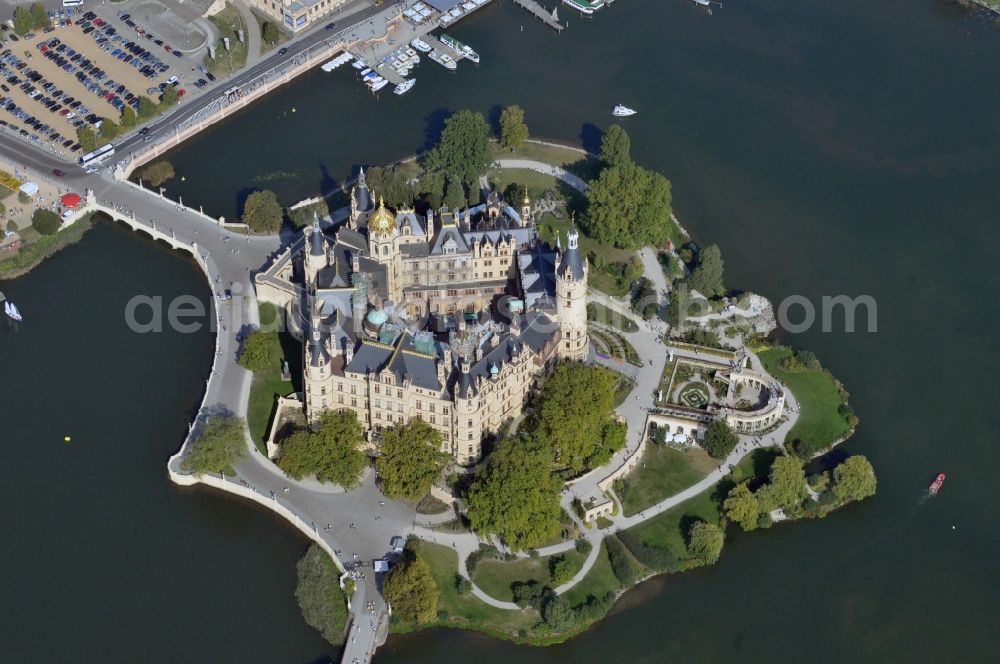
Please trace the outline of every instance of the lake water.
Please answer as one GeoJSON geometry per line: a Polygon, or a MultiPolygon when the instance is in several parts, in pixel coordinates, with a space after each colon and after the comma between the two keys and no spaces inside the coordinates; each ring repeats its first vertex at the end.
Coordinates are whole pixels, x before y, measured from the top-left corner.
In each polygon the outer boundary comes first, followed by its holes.
{"type": "MultiPolygon", "coordinates": [[[[417,71],[418,85],[404,97],[366,95],[348,69],[308,75],[175,151],[170,158],[186,181],[169,183],[168,194],[232,219],[243,190],[270,187],[289,203],[345,178],[360,165],[396,160],[426,146],[448,111],[468,107],[491,114],[507,103],[521,104],[534,136],[592,146],[616,102],[640,110],[626,122],[636,160],[671,177],[677,213],[697,240],[721,245],[730,287],[752,289],[776,300],[799,294],[818,306],[823,295],[871,295],[878,303],[877,333],[811,329],[788,340],[813,351],[847,385],[862,425],[845,450],[868,455],[879,474],[879,496],[826,518],[746,535],[731,530],[722,561],[710,569],[655,580],[626,595],[609,619],[568,644],[546,649],[519,647],[473,634],[440,630],[390,639],[376,662],[441,664],[462,661],[539,663],[773,661],[996,661],[1000,655],[997,602],[998,504],[991,480],[1000,459],[1000,427],[992,413],[999,346],[995,334],[1000,193],[1000,24],[944,1],[728,2],[711,17],[683,0],[625,0],[587,20],[559,8],[571,27],[557,36],[510,2],[484,9],[452,31],[482,54],[480,67],[463,63],[453,75],[427,61],[417,71]],[[926,486],[938,471],[950,476],[940,497],[923,501],[926,486]]],[[[153,660],[307,662],[333,652],[300,620],[293,596],[294,563],[306,544],[285,525],[243,503],[209,492],[171,486],[162,465],[179,444],[211,358],[208,334],[136,336],[124,330],[123,304],[136,293],[208,295],[198,272],[175,255],[102,225],[81,243],[22,279],[1,285],[27,316],[20,333],[0,335],[8,464],[3,546],[9,576],[0,623],[0,643],[13,662],[69,656],[79,661],[153,660]]]]}

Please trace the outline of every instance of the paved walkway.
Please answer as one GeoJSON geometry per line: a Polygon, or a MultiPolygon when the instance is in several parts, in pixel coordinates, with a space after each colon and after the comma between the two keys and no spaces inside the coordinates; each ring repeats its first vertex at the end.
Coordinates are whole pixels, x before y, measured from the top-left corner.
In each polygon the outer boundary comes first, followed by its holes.
{"type": "Polygon", "coordinates": [[[262,47],[261,32],[255,17],[249,6],[249,4],[243,0],[234,0],[233,5],[239,13],[245,26],[245,34],[247,41],[247,57],[245,66],[248,67],[252,66],[260,60],[263,54],[262,47]]]}
{"type": "Polygon", "coordinates": [[[546,174],[551,175],[568,184],[581,193],[586,192],[587,188],[587,184],[582,179],[575,175],[558,166],[554,166],[539,161],[523,159],[499,159],[497,161],[502,169],[524,169],[531,170],[546,174]]]}

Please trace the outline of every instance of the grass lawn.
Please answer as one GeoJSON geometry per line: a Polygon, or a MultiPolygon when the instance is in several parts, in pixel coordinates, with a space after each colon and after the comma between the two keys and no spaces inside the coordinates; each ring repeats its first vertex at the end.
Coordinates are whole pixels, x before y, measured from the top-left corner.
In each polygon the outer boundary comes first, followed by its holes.
{"type": "Polygon", "coordinates": [[[655,444],[647,444],[641,465],[624,478],[615,483],[615,491],[621,500],[624,515],[631,516],[675,494],[700,480],[718,465],[705,451],[698,447],[681,451],[665,445],[655,444]]]}
{"type": "Polygon", "coordinates": [[[721,517],[721,506],[713,488],[679,505],[628,530],[646,544],[671,551],[681,560],[687,559],[687,553],[685,536],[692,523],[699,520],[718,524],[721,517]]]}
{"type": "MultiPolygon", "coordinates": [[[[269,426],[274,415],[278,396],[287,396],[296,390],[293,382],[281,380],[281,363],[287,359],[293,380],[298,380],[301,375],[301,345],[287,331],[271,333],[278,336],[283,356],[267,371],[254,375],[247,406],[247,422],[253,441],[262,453],[266,453],[265,442],[269,426]]],[[[276,308],[268,303],[260,303],[260,319],[262,325],[268,325],[278,314],[276,308]]]]}
{"type": "MultiPolygon", "coordinates": [[[[515,183],[522,185],[528,190],[529,197],[533,203],[538,201],[547,190],[553,190],[560,197],[569,201],[569,209],[579,209],[584,203],[584,195],[551,175],[528,169],[502,169],[488,171],[487,176],[490,183],[498,192],[504,192],[510,184],[515,183]]],[[[508,201],[515,209],[519,211],[522,201],[508,201]]]]}
{"type": "Polygon", "coordinates": [[[638,326],[633,318],[617,311],[613,310],[598,302],[589,302],[587,305],[587,315],[589,320],[605,324],[626,332],[634,332],[638,330],[638,326]]]}
{"type": "Polygon", "coordinates": [[[609,592],[616,592],[621,589],[621,585],[613,572],[608,557],[606,543],[602,540],[599,553],[594,565],[580,582],[561,595],[574,607],[585,602],[591,596],[601,598],[609,592]]]}
{"type": "Polygon", "coordinates": [[[282,25],[278,22],[270,18],[266,18],[255,10],[251,10],[254,16],[261,39],[261,55],[262,55],[278,47],[289,39],[289,35],[282,29],[282,25]],[[272,23],[277,29],[278,39],[274,44],[270,44],[264,40],[263,32],[265,23],[272,23]]]}
{"type": "MultiPolygon", "coordinates": [[[[455,583],[458,567],[457,553],[449,547],[413,539],[408,545],[418,556],[429,564],[440,593],[438,604],[439,619],[426,627],[440,626],[472,628],[483,632],[516,640],[525,640],[519,636],[519,630],[529,630],[540,621],[540,614],[535,609],[515,610],[499,609],[488,605],[472,595],[459,595],[455,583]]],[[[409,631],[406,626],[393,625],[394,631],[409,631]]]]}
{"type": "Polygon", "coordinates": [[[518,582],[536,581],[541,585],[552,585],[550,574],[550,561],[555,557],[564,556],[579,569],[586,558],[574,549],[554,556],[518,559],[513,561],[505,561],[490,559],[480,561],[473,574],[473,581],[484,591],[495,598],[505,601],[514,601],[511,585],[518,582]]]}
{"type": "Polygon", "coordinates": [[[533,142],[527,142],[514,152],[501,148],[496,141],[491,141],[495,159],[526,159],[540,161],[548,164],[560,166],[586,180],[596,177],[599,172],[601,163],[597,158],[586,154],[581,150],[555,145],[549,145],[533,142]]]}
{"type": "MultiPolygon", "coordinates": [[[[0,183],[0,201],[4,201],[10,196],[14,194],[14,190],[7,187],[0,183]]],[[[6,206],[9,203],[5,203],[6,206]]]]}
{"type": "Polygon", "coordinates": [[[845,418],[837,411],[844,400],[834,378],[825,370],[803,370],[792,373],[782,370],[778,364],[781,360],[792,355],[792,349],[781,347],[760,351],[759,356],[767,371],[786,385],[796,398],[800,406],[799,418],[787,435],[789,441],[799,439],[811,442],[819,448],[825,448],[851,430],[845,418]]]}
{"type": "Polygon", "coordinates": [[[219,29],[220,37],[215,46],[216,59],[205,56],[203,63],[215,76],[221,77],[227,76],[244,67],[247,59],[247,46],[239,41],[238,34],[241,29],[246,34],[247,29],[238,12],[231,4],[227,3],[224,10],[208,18],[219,29]],[[223,39],[229,37],[230,50],[226,50],[223,39]]]}
{"type": "Polygon", "coordinates": [[[628,398],[635,386],[635,382],[630,378],[623,375],[619,375],[616,383],[614,395],[614,407],[616,408],[622,404],[628,398]]]}

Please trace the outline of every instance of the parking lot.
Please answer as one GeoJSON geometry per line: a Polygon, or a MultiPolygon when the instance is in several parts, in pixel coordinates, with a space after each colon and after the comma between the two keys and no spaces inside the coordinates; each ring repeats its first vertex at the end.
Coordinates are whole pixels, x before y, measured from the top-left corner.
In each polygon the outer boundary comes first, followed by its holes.
{"type": "Polygon", "coordinates": [[[103,117],[118,123],[125,107],[137,110],[143,96],[157,103],[167,85],[175,85],[180,99],[189,91],[183,87],[185,78],[192,82],[194,62],[160,37],[148,31],[127,14],[120,16],[110,7],[102,7],[100,12],[63,10],[55,12],[53,27],[18,39],[8,32],[9,40],[0,56],[0,119],[31,140],[47,143],[59,151],[80,151],[76,141],[78,128],[88,125],[96,129],[103,117]]]}

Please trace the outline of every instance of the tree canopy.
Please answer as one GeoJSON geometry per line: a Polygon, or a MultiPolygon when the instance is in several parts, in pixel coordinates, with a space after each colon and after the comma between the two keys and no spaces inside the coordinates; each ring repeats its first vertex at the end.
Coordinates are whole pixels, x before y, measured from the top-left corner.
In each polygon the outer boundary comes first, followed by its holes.
{"type": "Polygon", "coordinates": [[[33,3],[30,8],[30,14],[34,29],[42,29],[50,26],[51,22],[47,11],[43,5],[39,3],[33,3]]]}
{"type": "Polygon", "coordinates": [[[474,530],[481,534],[497,535],[509,546],[515,549],[529,549],[539,545],[560,532],[559,482],[550,471],[552,459],[548,449],[527,436],[502,441],[489,457],[488,463],[479,468],[467,496],[469,519],[474,530]]]}
{"type": "Polygon", "coordinates": [[[39,208],[32,213],[32,225],[37,232],[42,235],[52,235],[59,231],[62,221],[58,214],[47,209],[39,208]]]}
{"type": "Polygon", "coordinates": [[[355,414],[347,409],[323,413],[314,431],[299,430],[283,440],[278,465],[286,474],[295,479],[299,479],[314,474],[319,482],[331,482],[351,490],[358,486],[368,459],[361,448],[364,442],[363,429],[355,414]]]}
{"type": "Polygon", "coordinates": [[[23,7],[17,7],[14,12],[13,19],[15,32],[18,36],[22,36],[28,33],[34,26],[33,18],[30,12],[23,7]]]}
{"type": "Polygon", "coordinates": [[[196,473],[235,474],[231,466],[242,456],[246,448],[246,435],[244,421],[234,416],[214,416],[207,420],[193,443],[191,452],[182,464],[183,467],[196,473]]]}
{"type": "Polygon", "coordinates": [[[852,455],[833,469],[833,490],[836,496],[842,501],[855,500],[861,500],[875,494],[877,482],[873,467],[867,458],[862,455],[852,455]]]}
{"type": "Polygon", "coordinates": [[[768,484],[758,489],[757,496],[765,512],[775,508],[788,509],[800,505],[807,494],[803,464],[802,459],[789,455],[782,455],[775,459],[771,467],[768,484]]]}
{"type": "Polygon", "coordinates": [[[139,97],[139,104],[137,110],[139,119],[146,120],[155,116],[159,112],[159,108],[156,102],[144,95],[139,97]]]}
{"type": "Polygon", "coordinates": [[[81,151],[85,153],[93,151],[96,147],[96,134],[92,128],[86,125],[77,128],[77,140],[81,147],[81,151]]]}
{"type": "Polygon", "coordinates": [[[280,39],[280,33],[275,24],[269,21],[264,21],[261,26],[261,32],[262,40],[267,44],[272,45],[276,44],[280,39]]]}
{"type": "Polygon", "coordinates": [[[254,330],[245,339],[239,357],[239,363],[248,370],[258,373],[274,367],[280,356],[280,347],[276,333],[259,330],[254,330]]]}
{"type": "Polygon", "coordinates": [[[276,233],[281,227],[283,216],[282,209],[275,193],[269,190],[252,192],[245,201],[242,216],[242,222],[248,226],[254,233],[276,233]]]}
{"type": "Polygon", "coordinates": [[[388,205],[395,208],[408,207],[413,203],[415,192],[406,174],[394,166],[386,167],[373,167],[366,171],[366,179],[369,189],[378,196],[383,197],[388,205]]]}
{"type": "Polygon", "coordinates": [[[169,180],[175,177],[175,172],[171,163],[166,160],[158,160],[142,168],[139,175],[143,179],[147,181],[154,187],[158,187],[169,180]]]}
{"type": "Polygon", "coordinates": [[[757,499],[750,489],[745,481],[731,489],[723,505],[727,518],[741,526],[745,532],[756,529],[761,512],[761,508],[757,499]]]}
{"type": "Polygon", "coordinates": [[[613,123],[604,133],[601,140],[600,153],[600,158],[606,165],[611,166],[626,164],[631,162],[630,149],[630,138],[625,129],[618,125],[613,123]]]}
{"type": "Polygon", "coordinates": [[[612,425],[615,421],[612,416],[615,382],[615,378],[607,369],[576,363],[562,363],[543,381],[537,419],[534,428],[539,441],[552,447],[555,464],[579,471],[587,467],[595,467],[607,461],[613,453],[624,445],[624,439],[612,425]]]}
{"type": "Polygon", "coordinates": [[[705,450],[715,459],[724,459],[735,449],[739,441],[737,436],[730,426],[722,419],[715,419],[708,427],[702,444],[705,450]]]}
{"type": "Polygon", "coordinates": [[[711,564],[717,561],[721,554],[724,542],[724,534],[721,528],[717,525],[702,521],[697,521],[691,527],[688,534],[688,552],[691,557],[706,564],[711,564]]]}
{"type": "Polygon", "coordinates": [[[434,148],[428,152],[425,158],[425,166],[430,171],[440,171],[450,176],[457,177],[464,183],[473,183],[485,172],[493,160],[490,142],[490,129],[482,114],[468,110],[460,110],[448,118],[441,136],[434,148]]]}
{"type": "Polygon", "coordinates": [[[454,209],[458,209],[466,207],[467,201],[464,188],[459,178],[455,177],[448,177],[444,196],[443,200],[443,204],[454,209]]]}
{"type": "Polygon", "coordinates": [[[691,275],[689,282],[692,289],[708,297],[714,297],[725,293],[723,277],[724,266],[719,247],[715,244],[711,244],[700,252],[698,262],[691,275]]]}
{"type": "Polygon", "coordinates": [[[587,212],[580,221],[588,235],[600,241],[622,248],[632,248],[649,244],[662,245],[673,233],[673,223],[671,219],[671,184],[663,175],[640,167],[630,161],[626,161],[603,168],[597,179],[591,182],[587,193],[588,205],[587,212]]]}
{"type": "Polygon", "coordinates": [[[520,106],[512,105],[507,107],[501,112],[500,119],[500,138],[499,140],[501,147],[513,151],[520,147],[527,140],[529,133],[528,128],[524,121],[524,111],[520,106]]]}
{"type": "Polygon", "coordinates": [[[315,543],[312,543],[306,553],[296,566],[297,580],[295,595],[306,623],[318,631],[325,640],[334,645],[342,643],[347,621],[347,608],[346,599],[339,585],[340,572],[328,554],[315,543]]]}
{"type": "Polygon", "coordinates": [[[379,474],[383,491],[388,497],[418,500],[425,496],[451,457],[441,451],[441,434],[420,418],[415,418],[404,424],[398,424],[382,432],[380,448],[381,454],[376,460],[376,468],[379,474]]]}
{"type": "Polygon", "coordinates": [[[421,624],[434,620],[437,614],[439,591],[433,577],[428,563],[418,557],[411,556],[391,569],[385,580],[384,587],[384,596],[394,615],[406,622],[421,624]]]}

